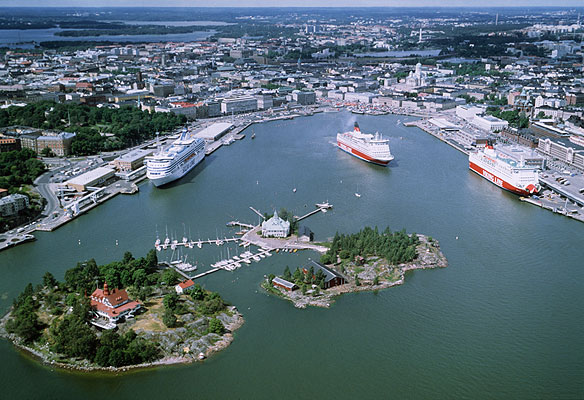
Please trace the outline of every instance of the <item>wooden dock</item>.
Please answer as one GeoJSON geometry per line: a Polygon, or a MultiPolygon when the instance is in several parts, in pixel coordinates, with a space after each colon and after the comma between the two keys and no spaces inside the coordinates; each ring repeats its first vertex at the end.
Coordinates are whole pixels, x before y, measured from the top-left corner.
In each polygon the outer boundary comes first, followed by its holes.
{"type": "Polygon", "coordinates": [[[169,249],[173,250],[180,246],[184,246],[189,248],[193,248],[196,246],[201,249],[204,244],[214,244],[218,246],[222,245],[229,242],[236,242],[240,240],[240,238],[233,237],[229,238],[224,237],[224,238],[201,240],[200,239],[196,241],[192,240],[183,241],[179,242],[175,240],[169,243],[165,243],[155,244],[155,249],[159,251],[169,249]]]}
{"type": "Polygon", "coordinates": [[[296,221],[300,221],[313,215],[317,213],[322,211],[324,213],[333,206],[327,203],[326,202],[326,206],[322,206],[316,205],[317,207],[317,209],[310,212],[300,217],[295,216],[296,221]]]}
{"type": "Polygon", "coordinates": [[[205,276],[213,273],[220,270],[220,268],[214,268],[212,269],[202,273],[198,274],[191,278],[190,279],[194,280],[205,276]]]}

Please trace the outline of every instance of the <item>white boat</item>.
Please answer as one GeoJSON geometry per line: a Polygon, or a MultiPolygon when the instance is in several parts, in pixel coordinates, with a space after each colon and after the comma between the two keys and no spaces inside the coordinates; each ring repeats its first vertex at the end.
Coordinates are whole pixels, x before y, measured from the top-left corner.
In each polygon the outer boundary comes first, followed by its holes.
{"type": "Polygon", "coordinates": [[[382,166],[387,166],[394,158],[390,151],[389,144],[389,140],[385,139],[378,133],[374,134],[365,134],[361,132],[358,123],[355,122],[354,130],[349,132],[341,133],[337,133],[337,146],[342,150],[362,160],[382,166]]]}
{"type": "Polygon", "coordinates": [[[205,156],[205,141],[200,138],[196,138],[192,133],[185,129],[179,138],[166,150],[161,150],[152,156],[146,158],[147,176],[152,182],[157,187],[167,184],[184,176],[198,164],[205,156]]]}
{"type": "Polygon", "coordinates": [[[362,196],[358,193],[355,193],[355,195],[358,199],[359,198],[362,196]]]}

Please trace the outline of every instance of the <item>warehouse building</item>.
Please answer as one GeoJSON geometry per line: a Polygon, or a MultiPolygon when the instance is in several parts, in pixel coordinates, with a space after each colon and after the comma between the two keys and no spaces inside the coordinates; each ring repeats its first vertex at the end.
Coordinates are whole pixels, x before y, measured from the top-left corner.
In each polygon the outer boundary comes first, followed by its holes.
{"type": "Polygon", "coordinates": [[[120,171],[124,171],[126,172],[133,171],[143,166],[145,157],[152,154],[153,150],[147,150],[137,149],[123,155],[113,160],[114,166],[120,171]]]}
{"type": "Polygon", "coordinates": [[[87,172],[81,175],[75,177],[65,182],[65,185],[78,191],[79,192],[85,191],[89,187],[99,186],[102,185],[112,178],[114,177],[115,171],[114,169],[105,167],[100,167],[93,170],[87,172]]]}
{"type": "Polygon", "coordinates": [[[208,142],[212,142],[222,137],[226,133],[233,128],[233,124],[229,123],[216,123],[211,125],[196,133],[195,137],[203,139],[208,142]]]}

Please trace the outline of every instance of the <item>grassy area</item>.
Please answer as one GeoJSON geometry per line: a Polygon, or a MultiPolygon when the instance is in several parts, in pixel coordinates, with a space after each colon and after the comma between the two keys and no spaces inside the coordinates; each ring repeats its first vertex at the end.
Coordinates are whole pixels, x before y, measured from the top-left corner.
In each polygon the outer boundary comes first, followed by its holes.
{"type": "Polygon", "coordinates": [[[157,332],[163,332],[167,330],[166,326],[165,326],[160,317],[164,311],[164,307],[162,303],[163,298],[158,298],[154,299],[150,299],[145,305],[147,309],[146,312],[135,317],[135,323],[132,327],[133,330],[143,330],[157,332]]]}

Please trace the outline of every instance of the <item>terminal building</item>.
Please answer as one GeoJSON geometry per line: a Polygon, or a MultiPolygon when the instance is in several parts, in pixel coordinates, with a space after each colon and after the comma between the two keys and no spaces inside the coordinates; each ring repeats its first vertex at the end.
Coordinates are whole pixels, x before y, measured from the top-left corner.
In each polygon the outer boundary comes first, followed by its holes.
{"type": "Polygon", "coordinates": [[[195,137],[203,139],[207,142],[211,142],[215,141],[220,138],[226,133],[234,127],[234,125],[230,123],[216,123],[212,125],[203,129],[195,134],[195,137]]]}
{"type": "Polygon", "coordinates": [[[113,161],[115,167],[118,171],[122,171],[127,172],[133,171],[143,166],[145,157],[153,153],[153,150],[148,150],[136,149],[117,158],[113,161]]]}
{"type": "Polygon", "coordinates": [[[569,146],[558,141],[547,138],[540,138],[538,144],[537,151],[573,166],[584,171],[584,150],[576,150],[573,146],[569,146]]]}
{"type": "Polygon", "coordinates": [[[112,178],[113,178],[115,174],[115,170],[111,168],[104,167],[100,167],[75,177],[65,182],[65,185],[80,192],[86,191],[88,187],[93,187],[97,186],[102,185],[112,178]]]}

